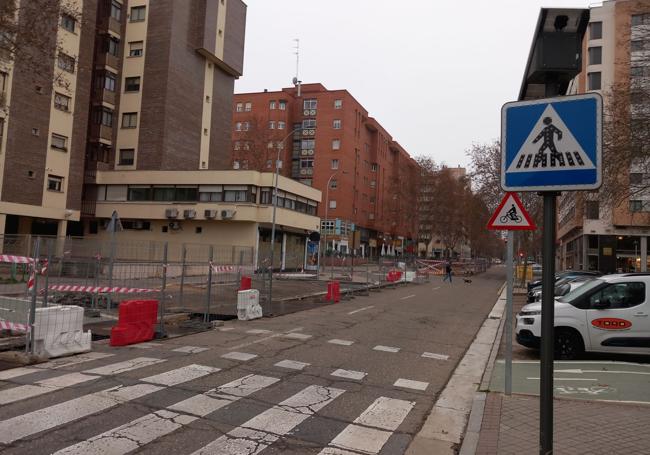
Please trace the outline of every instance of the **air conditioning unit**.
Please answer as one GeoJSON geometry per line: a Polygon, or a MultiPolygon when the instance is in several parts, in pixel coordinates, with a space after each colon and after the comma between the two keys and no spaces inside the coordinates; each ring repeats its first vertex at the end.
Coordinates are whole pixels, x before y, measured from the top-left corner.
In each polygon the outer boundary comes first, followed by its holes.
{"type": "Polygon", "coordinates": [[[166,218],[177,218],[179,213],[178,209],[175,208],[165,209],[165,214],[166,218]]]}
{"type": "Polygon", "coordinates": [[[232,219],[234,216],[236,212],[237,211],[231,210],[222,210],[221,213],[221,218],[224,219],[232,219]]]}
{"type": "Polygon", "coordinates": [[[313,156],[315,152],[313,149],[309,149],[308,151],[308,155],[313,156]]]}
{"type": "Polygon", "coordinates": [[[310,115],[310,111],[308,110],[304,110],[303,113],[304,116],[308,116],[310,115]]]}
{"type": "Polygon", "coordinates": [[[204,217],[207,219],[215,219],[217,216],[217,210],[205,210],[204,213],[204,217]]]}
{"type": "Polygon", "coordinates": [[[307,175],[312,175],[313,173],[313,168],[308,168],[307,171],[307,175]]]}
{"type": "Polygon", "coordinates": [[[309,135],[312,136],[314,136],[316,132],[315,129],[310,129],[309,131],[309,135]]]}
{"type": "Polygon", "coordinates": [[[309,150],[303,149],[305,150],[301,150],[301,155],[303,156],[307,156],[309,154],[309,150]]]}
{"type": "Polygon", "coordinates": [[[309,115],[314,116],[318,113],[317,112],[315,109],[313,109],[309,111],[309,115]]]}
{"type": "Polygon", "coordinates": [[[300,169],[300,174],[302,175],[306,175],[307,173],[307,169],[300,169]]]}
{"type": "Polygon", "coordinates": [[[307,129],[303,129],[302,132],[303,136],[307,136],[309,135],[309,131],[311,131],[307,129]]]}
{"type": "Polygon", "coordinates": [[[189,219],[194,219],[196,216],[196,210],[192,209],[185,209],[183,215],[184,213],[184,218],[189,219]]]}
{"type": "Polygon", "coordinates": [[[181,223],[178,221],[173,221],[168,223],[168,225],[170,229],[174,231],[182,229],[181,228],[181,223]]]}

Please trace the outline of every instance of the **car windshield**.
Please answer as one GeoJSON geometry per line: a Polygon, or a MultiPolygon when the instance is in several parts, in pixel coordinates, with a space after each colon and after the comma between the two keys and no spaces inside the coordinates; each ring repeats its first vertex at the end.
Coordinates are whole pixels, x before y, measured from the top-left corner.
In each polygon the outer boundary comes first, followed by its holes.
{"type": "Polygon", "coordinates": [[[578,287],[572,291],[558,299],[557,300],[563,303],[568,303],[570,304],[576,299],[595,288],[603,284],[605,281],[598,279],[594,279],[578,287]]]}

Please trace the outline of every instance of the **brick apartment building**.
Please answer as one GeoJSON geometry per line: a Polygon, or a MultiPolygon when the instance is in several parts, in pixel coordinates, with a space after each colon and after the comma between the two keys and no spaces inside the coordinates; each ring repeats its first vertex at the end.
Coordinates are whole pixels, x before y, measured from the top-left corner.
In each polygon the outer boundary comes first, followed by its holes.
{"type": "Polygon", "coordinates": [[[322,84],[314,83],[275,91],[235,94],[233,102],[232,167],[236,169],[253,169],[272,172],[278,152],[283,163],[281,174],[322,191],[325,198],[318,211],[321,221],[321,235],[326,238],[328,250],[335,249],[342,252],[354,251],[362,256],[377,255],[390,247],[399,253],[415,252],[418,226],[416,209],[418,165],[408,154],[347,90],[328,90],[322,84]]]}
{"type": "MultiPolygon", "coordinates": [[[[598,192],[565,192],[558,201],[558,221],[559,265],[564,269],[598,270],[608,273],[617,272],[648,271],[648,261],[650,226],[650,195],[647,191],[635,193],[612,210],[605,206],[599,201],[598,192]]],[[[606,112],[611,99],[610,94],[615,86],[618,90],[644,86],[647,92],[650,87],[650,2],[642,0],[611,0],[589,9],[589,23],[583,42],[582,71],[569,87],[568,94],[596,91],[602,93],[606,112]]],[[[647,169],[637,169],[636,163],[630,163],[629,174],[620,176],[631,185],[648,179],[647,169]]],[[[648,126],[647,115],[647,98],[645,107],[635,110],[633,95],[628,108],[634,122],[635,111],[646,117],[644,124],[648,126]]]]}
{"type": "MultiPolygon", "coordinates": [[[[101,238],[107,234],[102,227],[115,209],[123,220],[122,238],[216,243],[264,247],[259,231],[271,222],[271,207],[259,202],[264,188],[272,185],[272,173],[237,173],[231,170],[231,110],[234,80],[242,75],[246,6],[241,0],[209,0],[186,2],[171,0],[74,0],[72,5],[79,16],[65,14],[49,18],[57,31],[58,50],[53,50],[49,74],[32,75],[20,56],[15,59],[0,58],[0,87],[6,108],[0,111],[0,234],[76,235],[101,238]],[[63,78],[65,85],[51,82],[63,78]]],[[[288,194],[306,200],[303,207],[278,210],[278,221],[301,234],[303,251],[307,232],[318,229],[317,209],[321,193],[287,179],[280,179],[280,187],[288,194]]]]}

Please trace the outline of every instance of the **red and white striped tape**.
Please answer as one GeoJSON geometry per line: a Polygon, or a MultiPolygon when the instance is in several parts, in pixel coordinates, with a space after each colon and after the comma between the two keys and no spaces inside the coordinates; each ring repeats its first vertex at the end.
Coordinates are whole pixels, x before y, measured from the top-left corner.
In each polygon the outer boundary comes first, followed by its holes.
{"type": "Polygon", "coordinates": [[[50,285],[47,289],[64,292],[75,292],[98,293],[113,293],[122,294],[145,293],[161,292],[155,289],[139,288],[115,287],[89,286],[67,285],[50,285]]]}
{"type": "Polygon", "coordinates": [[[236,266],[226,266],[212,265],[212,268],[215,273],[233,273],[238,271],[238,267],[236,266]]]}
{"type": "Polygon", "coordinates": [[[27,332],[29,327],[29,326],[25,324],[15,323],[3,320],[0,320],[0,329],[3,330],[10,330],[20,332],[27,332]]]}
{"type": "Polygon", "coordinates": [[[19,263],[23,264],[32,263],[34,262],[34,259],[30,257],[20,256],[10,255],[6,255],[2,254],[4,255],[0,255],[0,262],[13,263],[19,263]]]}

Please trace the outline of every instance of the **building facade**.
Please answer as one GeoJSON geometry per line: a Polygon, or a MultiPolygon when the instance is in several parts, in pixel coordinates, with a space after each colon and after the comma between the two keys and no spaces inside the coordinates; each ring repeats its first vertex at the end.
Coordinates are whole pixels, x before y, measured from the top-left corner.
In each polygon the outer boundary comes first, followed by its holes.
{"type": "Polygon", "coordinates": [[[274,171],[274,162],[279,158],[282,163],[281,174],[322,191],[325,198],[319,209],[323,248],[366,256],[377,256],[390,250],[400,254],[417,252],[417,182],[419,167],[409,155],[347,90],[329,90],[317,83],[281,89],[280,91],[236,94],[233,101],[232,168],[274,171]]]}
{"type": "MultiPolygon", "coordinates": [[[[598,196],[608,188],[604,187],[598,192],[565,192],[558,201],[558,220],[559,266],[565,269],[599,270],[606,273],[640,271],[648,271],[648,255],[650,228],[650,193],[632,191],[630,197],[612,209],[601,203],[598,196]]],[[[643,97],[645,106],[635,106],[634,87],[642,87],[647,92],[650,86],[650,3],[640,0],[604,1],[602,5],[590,8],[589,24],[583,43],[582,71],[569,88],[569,94],[597,91],[603,95],[605,113],[610,106],[614,92],[623,90],[631,95],[624,110],[629,113],[631,125],[637,114],[646,118],[641,123],[648,127],[648,97],[643,97]]],[[[633,185],[647,180],[646,169],[632,162],[629,166],[629,172],[619,177],[624,184],[633,185]]]]}
{"type": "MultiPolygon", "coordinates": [[[[4,108],[0,113],[0,234],[66,235],[102,238],[107,220],[116,209],[125,228],[122,238],[143,238],[181,242],[204,242],[263,247],[272,223],[267,195],[272,175],[255,172],[231,177],[231,109],[235,79],[242,75],[246,13],[246,5],[240,0],[207,0],[187,2],[172,0],[73,0],[74,12],[62,10],[48,19],[59,32],[52,39],[51,72],[32,76],[22,58],[0,59],[0,86],[4,108]]],[[[287,241],[304,255],[307,233],[318,229],[319,191],[283,178],[278,184],[289,197],[302,201],[277,211],[277,222],[285,227],[285,233],[276,239],[278,254],[288,250],[287,241]]]]}

